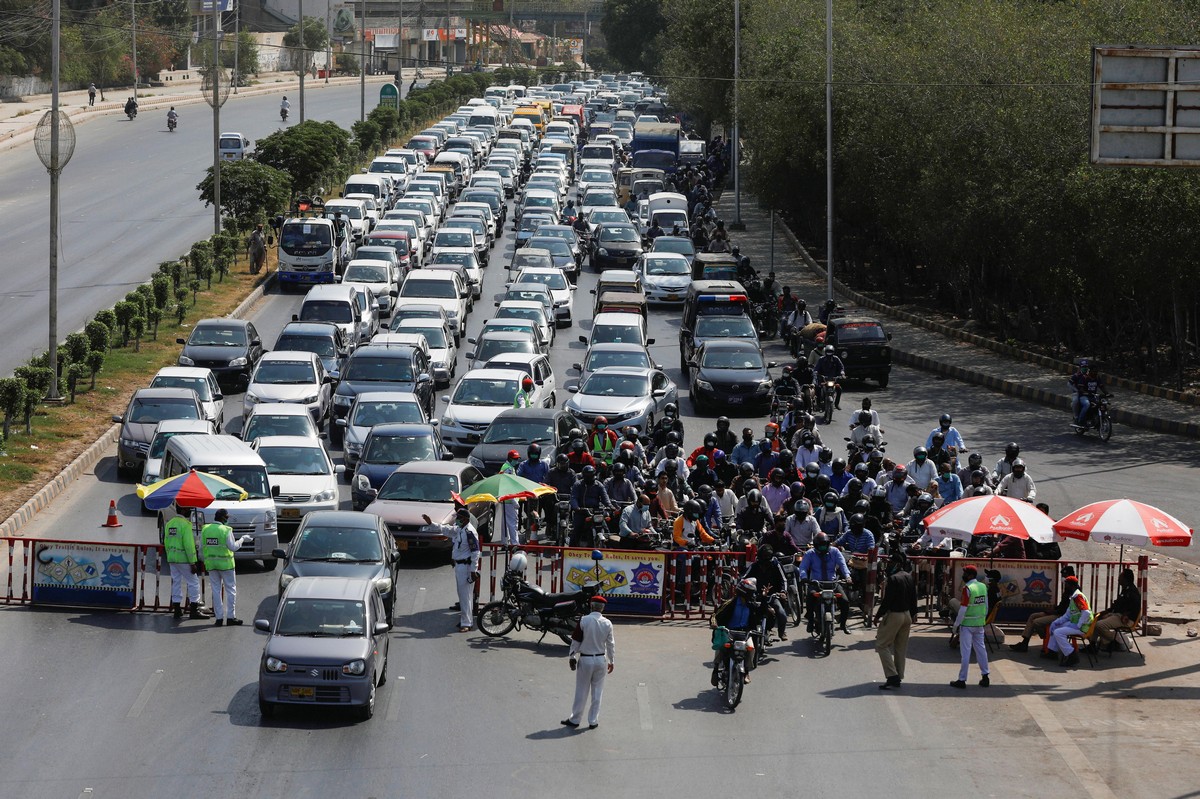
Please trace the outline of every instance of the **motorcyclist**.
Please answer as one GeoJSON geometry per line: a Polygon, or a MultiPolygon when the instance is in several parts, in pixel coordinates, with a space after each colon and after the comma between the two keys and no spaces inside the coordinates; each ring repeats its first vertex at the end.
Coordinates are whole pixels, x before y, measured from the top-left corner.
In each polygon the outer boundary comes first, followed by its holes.
{"type": "Polygon", "coordinates": [[[611,513],[614,508],[605,488],[598,480],[595,466],[588,465],[583,467],[580,480],[573,488],[570,501],[573,519],[572,546],[593,545],[593,541],[585,541],[583,537],[585,533],[585,520],[588,510],[599,510],[611,513]]]}
{"type": "MultiPolygon", "coordinates": [[[[841,551],[831,547],[829,535],[820,531],[813,537],[813,548],[805,554],[800,564],[799,575],[801,580],[832,581],[839,579],[849,581],[850,575],[845,559],[841,551]]],[[[849,612],[849,600],[842,591],[842,596],[836,600],[838,608],[838,623],[843,632],[847,632],[847,620],[849,612]]],[[[807,629],[810,634],[814,632],[816,616],[819,611],[818,603],[809,601],[807,605],[807,629]]]]}
{"type": "Polygon", "coordinates": [[[798,303],[796,299],[792,295],[790,286],[783,286],[781,294],[776,303],[776,308],[779,320],[779,333],[780,337],[786,340],[790,332],[790,323],[798,303]]]}
{"type": "Polygon", "coordinates": [[[991,475],[991,482],[994,489],[1004,477],[1011,473],[1012,469],[1012,463],[1019,457],[1020,451],[1019,445],[1015,442],[1011,442],[1006,446],[1004,457],[998,460],[994,470],[991,475]]]}
{"type": "Polygon", "coordinates": [[[731,489],[740,500],[750,488],[757,486],[753,464],[748,462],[745,462],[739,465],[738,475],[730,485],[731,489]]]}
{"type": "Polygon", "coordinates": [[[737,529],[751,536],[760,536],[771,524],[772,513],[768,507],[764,506],[761,491],[757,488],[748,490],[744,499],[746,505],[735,514],[735,525],[737,529]]]}
{"type": "MultiPolygon", "coordinates": [[[[734,597],[721,605],[714,614],[710,623],[714,627],[723,627],[729,630],[745,632],[756,628],[766,609],[760,597],[756,581],[752,579],[738,581],[734,597]]],[[[716,650],[711,681],[715,688],[719,682],[720,671],[729,657],[729,651],[722,646],[716,650]]],[[[747,664],[748,671],[753,669],[756,659],[750,658],[747,664]]],[[[748,672],[744,677],[746,684],[752,680],[748,672]]]]}
{"type": "Polygon", "coordinates": [[[787,614],[781,599],[787,590],[787,578],[782,568],[775,558],[775,549],[769,544],[761,544],[757,551],[755,561],[743,575],[743,579],[754,579],[771,613],[780,640],[786,641],[787,614]]]}
{"type": "Polygon", "coordinates": [[[576,208],[573,200],[568,200],[567,204],[560,214],[560,224],[565,225],[569,225],[574,222],[576,215],[576,208]]]}
{"type": "Polygon", "coordinates": [[[1001,480],[996,490],[996,494],[1010,497],[1032,503],[1036,498],[1036,488],[1032,479],[1026,473],[1025,463],[1022,459],[1018,458],[1012,462],[1012,472],[1001,480]]]}
{"type": "Polygon", "coordinates": [[[694,466],[698,456],[703,455],[707,458],[709,463],[711,463],[713,454],[717,448],[716,437],[714,433],[710,433],[705,436],[703,445],[695,449],[686,459],[686,464],[689,468],[694,466]]]}
{"type": "Polygon", "coordinates": [[[850,438],[851,445],[855,448],[861,450],[864,437],[871,436],[874,442],[878,442],[882,436],[878,427],[874,423],[870,411],[863,410],[855,414],[855,424],[851,427],[850,438]]]}
{"type": "Polygon", "coordinates": [[[818,455],[818,463],[820,474],[831,478],[833,473],[832,469],[833,453],[830,448],[823,448],[818,455]]]}
{"type": "Polygon", "coordinates": [[[721,505],[714,492],[712,486],[706,484],[698,487],[696,499],[701,505],[703,510],[701,520],[706,530],[711,530],[714,534],[721,529],[723,523],[721,505]]]}
{"type": "Polygon", "coordinates": [[[179,116],[175,109],[172,105],[167,113],[167,119],[169,128],[173,123],[177,123],[179,116]]]}
{"type": "Polygon", "coordinates": [[[755,473],[761,478],[766,479],[769,475],[771,470],[779,466],[779,456],[777,452],[772,449],[772,442],[768,439],[762,439],[759,443],[759,451],[754,460],[755,473]]]}
{"type": "Polygon", "coordinates": [[[678,406],[674,403],[667,403],[663,409],[663,415],[655,424],[651,434],[652,441],[656,449],[664,446],[667,442],[667,435],[672,432],[678,433],[682,442],[684,431],[683,423],[679,418],[678,406]]]}
{"type": "Polygon", "coordinates": [[[920,489],[925,490],[932,481],[936,478],[937,468],[929,459],[927,449],[921,445],[913,449],[913,459],[906,467],[910,478],[920,489]]]}
{"type": "Polygon", "coordinates": [[[737,474],[737,468],[726,456],[725,452],[721,449],[717,449],[714,453],[712,467],[717,476],[718,481],[724,482],[727,485],[731,485],[737,474]]]}
{"type": "MultiPolygon", "coordinates": [[[[849,529],[834,543],[852,556],[866,554],[876,547],[876,537],[872,530],[866,528],[866,515],[862,513],[853,513],[848,519],[849,529]]],[[[866,568],[860,567],[851,570],[853,584],[860,593],[865,592],[866,582],[866,568]]]]}
{"type": "Polygon", "coordinates": [[[824,354],[819,358],[814,366],[814,385],[817,389],[819,394],[824,390],[823,385],[824,381],[831,379],[835,381],[835,390],[834,407],[840,410],[840,401],[842,393],[841,381],[846,377],[844,364],[836,354],[835,349],[832,345],[825,345],[824,354]]]}
{"type": "Polygon", "coordinates": [[[852,510],[857,502],[866,498],[863,492],[863,483],[856,477],[849,480],[839,500],[839,505],[848,515],[852,514],[852,510]]]}
{"type": "Polygon", "coordinates": [[[673,526],[673,540],[676,547],[680,549],[691,549],[701,544],[706,545],[714,543],[716,539],[706,530],[701,520],[703,515],[703,508],[697,500],[689,500],[683,504],[682,512],[676,519],[673,526]]]}
{"type": "Polygon", "coordinates": [[[947,461],[938,465],[939,474],[936,480],[937,490],[943,504],[948,504],[963,498],[963,487],[961,481],[952,469],[951,463],[947,461]]]}
{"type": "Polygon", "coordinates": [[[618,533],[623,546],[644,547],[649,547],[650,543],[649,531],[652,525],[649,509],[650,500],[643,494],[637,494],[634,503],[625,508],[619,516],[618,533]]]}
{"type": "Polygon", "coordinates": [[[721,416],[716,419],[716,429],[713,434],[716,448],[723,450],[728,453],[733,451],[738,443],[737,437],[731,429],[729,417],[721,416]]]}
{"type": "Polygon", "coordinates": [[[1075,393],[1072,403],[1072,410],[1074,419],[1073,428],[1080,428],[1085,426],[1090,409],[1094,399],[1104,391],[1104,385],[1097,375],[1093,374],[1088,359],[1080,359],[1078,371],[1071,376],[1069,382],[1075,393]]]}
{"type": "Polygon", "coordinates": [[[559,522],[557,504],[559,500],[569,500],[573,489],[578,479],[575,472],[571,469],[568,457],[565,453],[559,453],[555,459],[554,467],[548,470],[543,483],[555,489],[555,495],[546,495],[551,500],[544,505],[547,527],[557,535],[559,522]]]}
{"type": "Polygon", "coordinates": [[[283,96],[281,101],[280,108],[280,114],[282,120],[286,121],[290,108],[290,104],[286,96],[283,96]]]}
{"type": "Polygon", "coordinates": [[[644,463],[646,459],[646,452],[641,442],[638,428],[634,426],[627,426],[622,429],[624,438],[620,445],[619,449],[625,449],[627,444],[631,445],[628,449],[633,449],[633,457],[636,463],[644,463]]]}
{"type": "MultiPolygon", "coordinates": [[[[862,494],[868,497],[873,493],[876,486],[876,482],[870,475],[870,470],[868,464],[863,462],[855,464],[852,471],[854,478],[860,481],[862,494]]],[[[844,490],[843,494],[848,493],[844,490]]]]}
{"type": "Polygon", "coordinates": [[[963,490],[963,498],[982,495],[993,495],[993,490],[986,480],[986,473],[981,469],[976,469],[972,474],[970,480],[970,484],[963,490]]]}
{"type": "Polygon", "coordinates": [[[587,450],[582,438],[576,438],[571,441],[567,455],[571,469],[577,473],[581,473],[584,468],[590,466],[594,469],[596,464],[590,453],[587,450]]]}
{"type": "Polygon", "coordinates": [[[752,428],[746,426],[742,431],[742,439],[731,450],[727,450],[731,461],[735,466],[739,466],[743,463],[752,463],[754,458],[758,453],[758,446],[752,428]]]}
{"type": "Polygon", "coordinates": [[[901,514],[908,500],[907,486],[915,484],[903,465],[897,464],[892,471],[892,479],[883,486],[888,503],[894,514],[901,514]]]}
{"type": "Polygon", "coordinates": [[[136,115],[138,108],[138,101],[133,97],[129,97],[124,107],[124,112],[130,116],[136,115]]]}
{"type": "Polygon", "coordinates": [[[668,478],[667,486],[673,493],[678,500],[682,502],[691,497],[693,493],[684,476],[682,476],[677,460],[669,460],[664,463],[665,468],[663,472],[668,478]]]}
{"type": "Polygon", "coordinates": [[[781,438],[779,424],[772,422],[767,422],[764,427],[764,436],[762,440],[770,442],[772,451],[778,452],[786,446],[781,438]]]}
{"type": "Polygon", "coordinates": [[[831,491],[823,494],[821,506],[816,509],[815,516],[818,524],[823,532],[830,536],[830,540],[837,540],[849,529],[847,517],[838,504],[838,496],[831,491]]]}
{"type": "Polygon", "coordinates": [[[982,469],[983,459],[979,453],[973,452],[968,456],[967,466],[961,466],[958,471],[959,478],[964,487],[970,485],[974,471],[982,469]]]}
{"type": "Polygon", "coordinates": [[[713,485],[717,480],[717,476],[715,472],[709,465],[710,461],[708,456],[703,453],[696,457],[695,467],[690,470],[687,479],[688,486],[692,489],[693,493],[699,493],[699,488],[703,485],[713,485]]]}
{"type": "MultiPolygon", "coordinates": [[[[666,452],[670,449],[676,453],[673,457],[679,457],[679,451],[682,447],[681,438],[680,434],[673,431],[667,434],[665,446],[658,448],[653,455],[652,465],[656,471],[661,464],[666,458],[666,452]]],[[[686,458],[682,461],[686,468],[686,458]]]]}
{"type": "Polygon", "coordinates": [[[792,398],[800,397],[801,391],[801,386],[797,379],[793,376],[794,368],[790,365],[785,365],[782,370],[780,377],[776,378],[773,384],[773,391],[776,398],[786,405],[786,402],[792,398]]]}
{"type": "Polygon", "coordinates": [[[851,473],[846,470],[847,464],[845,460],[841,458],[834,458],[831,463],[830,485],[833,490],[840,495],[844,492],[846,486],[852,478],[851,473]]]}
{"type": "Polygon", "coordinates": [[[627,476],[627,469],[624,463],[617,462],[613,464],[611,476],[604,482],[604,486],[611,502],[621,508],[628,506],[636,499],[637,493],[635,486],[627,476]]]}
{"type": "Polygon", "coordinates": [[[608,421],[605,416],[597,416],[588,439],[589,448],[593,458],[598,463],[603,462],[607,464],[611,463],[619,442],[616,432],[609,427],[608,421]]]}
{"type": "MultiPolygon", "coordinates": [[[[535,442],[528,446],[525,459],[518,464],[515,470],[517,476],[539,483],[546,484],[551,469],[549,464],[542,459],[541,445],[535,442]]],[[[537,499],[537,503],[545,516],[548,528],[553,529],[556,512],[556,497],[551,494],[544,494],[537,499]]]]}
{"type": "Polygon", "coordinates": [[[798,467],[802,469],[806,468],[810,463],[819,463],[819,458],[822,448],[816,443],[816,438],[810,430],[803,430],[800,435],[799,447],[795,448],[795,460],[798,467]]]}
{"type": "Polygon", "coordinates": [[[926,447],[932,448],[934,435],[940,432],[944,437],[944,445],[947,447],[952,447],[958,452],[966,452],[968,448],[966,447],[964,439],[958,430],[952,426],[952,416],[948,413],[942,413],[939,419],[939,427],[931,431],[927,438],[926,447]]]}
{"type": "Polygon", "coordinates": [[[678,446],[673,443],[668,443],[663,449],[659,456],[655,471],[659,473],[665,472],[669,464],[673,464],[681,476],[681,479],[686,480],[689,470],[686,459],[682,455],[678,446]]]}
{"type": "Polygon", "coordinates": [[[938,469],[944,463],[948,463],[953,465],[956,461],[956,451],[945,446],[945,435],[939,431],[932,434],[932,440],[933,446],[927,449],[928,458],[938,469]]]}
{"type": "Polygon", "coordinates": [[[784,504],[791,496],[790,485],[785,484],[785,470],[777,466],[769,473],[769,483],[763,486],[761,491],[769,506],[773,515],[777,515],[781,513],[784,504]]]}
{"type": "Polygon", "coordinates": [[[911,494],[901,513],[905,520],[905,527],[910,535],[924,533],[924,527],[919,523],[936,509],[936,504],[932,495],[927,492],[916,490],[915,494],[911,494]]]}
{"type": "Polygon", "coordinates": [[[731,249],[731,253],[737,261],[737,276],[744,286],[746,281],[753,280],[757,275],[756,271],[752,268],[749,257],[741,254],[739,247],[736,246],[731,249]]]}
{"type": "Polygon", "coordinates": [[[647,477],[641,470],[635,457],[635,451],[629,441],[624,441],[621,446],[614,460],[613,468],[615,469],[617,463],[623,464],[626,470],[626,476],[638,490],[642,490],[646,487],[647,477]]]}
{"type": "Polygon", "coordinates": [[[811,514],[811,505],[807,499],[799,499],[793,506],[792,512],[787,518],[785,525],[785,530],[797,547],[802,550],[810,545],[815,535],[820,532],[819,526],[811,514]]]}

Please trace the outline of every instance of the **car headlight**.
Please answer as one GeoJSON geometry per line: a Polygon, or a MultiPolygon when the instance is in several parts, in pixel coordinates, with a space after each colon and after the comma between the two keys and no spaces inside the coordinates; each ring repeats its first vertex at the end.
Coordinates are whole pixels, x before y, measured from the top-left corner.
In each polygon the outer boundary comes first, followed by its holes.
{"type": "Polygon", "coordinates": [[[343,674],[358,676],[364,674],[366,669],[366,665],[365,661],[361,659],[357,659],[346,664],[342,668],[343,674]]]}
{"type": "Polygon", "coordinates": [[[452,426],[457,424],[457,421],[453,413],[449,409],[443,416],[440,423],[444,426],[452,426]]]}
{"type": "Polygon", "coordinates": [[[269,672],[276,673],[285,672],[288,668],[288,664],[278,658],[272,657],[267,657],[264,661],[264,668],[269,672]]]}
{"type": "Polygon", "coordinates": [[[120,443],[121,447],[128,449],[136,449],[139,443],[131,439],[121,438],[120,443]]]}
{"type": "Polygon", "coordinates": [[[319,395],[311,395],[305,397],[301,400],[301,404],[310,404],[315,403],[319,400],[319,395]]]}
{"type": "Polygon", "coordinates": [[[180,355],[178,359],[178,365],[183,366],[194,366],[194,360],[184,355],[180,355]]]}
{"type": "Polygon", "coordinates": [[[432,367],[435,369],[442,369],[446,368],[446,361],[440,361],[434,360],[436,361],[432,361],[432,367]]]}
{"type": "Polygon", "coordinates": [[[247,365],[248,362],[246,357],[239,357],[232,359],[229,363],[229,367],[239,367],[247,365]]]}
{"type": "Polygon", "coordinates": [[[765,380],[759,383],[756,393],[762,394],[764,393],[768,393],[771,387],[771,381],[765,380]]]}
{"type": "Polygon", "coordinates": [[[696,384],[698,388],[708,391],[713,391],[713,386],[709,382],[702,380],[697,380],[696,384]]]}
{"type": "Polygon", "coordinates": [[[360,474],[355,476],[354,481],[354,486],[355,490],[361,493],[366,493],[371,488],[370,483],[366,475],[360,474]]]}
{"type": "Polygon", "coordinates": [[[340,395],[336,395],[333,401],[335,406],[349,407],[353,402],[353,398],[348,396],[340,395]]]}
{"type": "Polygon", "coordinates": [[[279,580],[279,585],[281,593],[295,578],[295,575],[285,573],[281,573],[279,580]]]}
{"type": "Polygon", "coordinates": [[[252,405],[257,403],[260,401],[256,394],[252,393],[254,392],[247,391],[244,397],[244,405],[252,405]]]}
{"type": "Polygon", "coordinates": [[[598,248],[597,250],[597,254],[602,256],[606,256],[609,254],[608,253],[607,249],[603,248],[598,248]]]}
{"type": "Polygon", "coordinates": [[[361,455],[362,449],[362,442],[351,442],[346,439],[344,448],[347,453],[353,453],[356,455],[361,455]]]}
{"type": "Polygon", "coordinates": [[[334,489],[328,489],[317,494],[313,497],[315,502],[324,502],[336,499],[337,497],[337,491],[334,489]]]}
{"type": "Polygon", "coordinates": [[[391,592],[393,585],[393,581],[391,577],[380,577],[375,580],[374,584],[376,588],[381,594],[385,594],[391,592]]]}
{"type": "Polygon", "coordinates": [[[153,473],[147,473],[145,476],[145,484],[148,485],[158,481],[158,475],[153,473]]]}
{"type": "Polygon", "coordinates": [[[276,528],[276,524],[277,518],[275,510],[267,510],[264,515],[264,528],[268,530],[272,530],[276,528]]]}
{"type": "Polygon", "coordinates": [[[478,470],[483,471],[485,466],[484,462],[480,459],[473,455],[469,455],[467,459],[467,463],[478,470]]]}

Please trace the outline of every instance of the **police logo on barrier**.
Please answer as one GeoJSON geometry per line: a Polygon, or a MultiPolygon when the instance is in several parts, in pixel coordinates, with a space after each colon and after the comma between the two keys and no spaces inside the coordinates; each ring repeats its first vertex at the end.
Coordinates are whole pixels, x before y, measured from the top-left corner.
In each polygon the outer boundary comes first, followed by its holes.
{"type": "Polygon", "coordinates": [[[103,572],[101,578],[101,584],[108,587],[124,588],[130,585],[130,564],[122,555],[114,554],[103,561],[103,572]]]}
{"type": "Polygon", "coordinates": [[[1033,572],[1024,579],[1025,586],[1022,599],[1026,602],[1033,603],[1044,603],[1052,601],[1052,586],[1050,577],[1044,572],[1033,572]]]}
{"type": "Polygon", "coordinates": [[[659,582],[661,567],[657,567],[647,563],[640,563],[631,570],[631,580],[629,588],[631,594],[652,594],[657,595],[662,590],[659,582]]]}

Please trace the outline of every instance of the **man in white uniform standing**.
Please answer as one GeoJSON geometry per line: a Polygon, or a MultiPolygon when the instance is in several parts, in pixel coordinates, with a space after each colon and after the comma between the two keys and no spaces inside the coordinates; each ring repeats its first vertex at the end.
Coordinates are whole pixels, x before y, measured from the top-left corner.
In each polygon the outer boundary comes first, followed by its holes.
{"type": "Polygon", "coordinates": [[[587,724],[591,730],[597,728],[605,677],[613,671],[615,660],[615,645],[612,623],[601,614],[607,603],[602,595],[597,594],[591,598],[589,605],[591,612],[582,618],[573,633],[569,657],[570,668],[576,672],[576,687],[572,713],[562,724],[576,729],[581,722],[590,691],[591,701],[587,724]]]}
{"type": "MultiPolygon", "coordinates": [[[[455,525],[435,525],[441,534],[448,536],[451,540],[452,546],[451,556],[454,567],[460,616],[458,632],[468,632],[472,626],[473,589],[477,576],[481,555],[478,533],[471,523],[471,514],[467,508],[461,506],[456,512],[455,525]]],[[[427,525],[432,525],[429,515],[422,515],[427,525]]]]}

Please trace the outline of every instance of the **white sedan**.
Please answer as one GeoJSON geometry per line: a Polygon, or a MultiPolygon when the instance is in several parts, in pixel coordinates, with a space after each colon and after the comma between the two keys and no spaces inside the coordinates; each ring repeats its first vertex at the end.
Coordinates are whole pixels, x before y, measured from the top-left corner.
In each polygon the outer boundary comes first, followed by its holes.
{"type": "Polygon", "coordinates": [[[251,446],[265,462],[280,525],[298,524],[307,512],[319,510],[337,510],[339,499],[337,476],[344,473],[346,467],[333,464],[321,443],[306,437],[294,436],[264,436],[255,439],[251,446]]]}
{"type": "Polygon", "coordinates": [[[675,253],[646,253],[634,267],[634,271],[641,277],[647,302],[681,303],[685,298],[691,282],[691,269],[689,261],[685,256],[675,253]]]}

